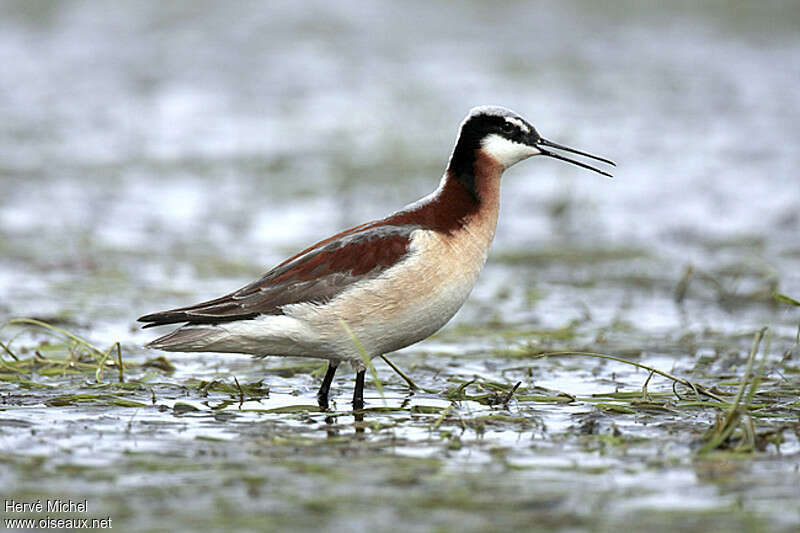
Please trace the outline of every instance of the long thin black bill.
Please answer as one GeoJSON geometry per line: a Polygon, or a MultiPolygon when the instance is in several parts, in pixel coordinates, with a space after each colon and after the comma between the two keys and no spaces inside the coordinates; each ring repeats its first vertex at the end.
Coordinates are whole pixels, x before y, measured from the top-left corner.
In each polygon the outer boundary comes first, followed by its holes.
{"type": "Polygon", "coordinates": [[[576,160],[568,158],[559,154],[552,152],[539,148],[540,154],[549,157],[568,162],[573,164],[593,171],[610,178],[613,178],[613,175],[607,172],[594,167],[576,160]]]}
{"type": "Polygon", "coordinates": [[[543,138],[540,138],[537,144],[546,146],[560,150],[572,153],[586,157],[609,164],[616,167],[616,163],[608,159],[604,158],[575,149],[562,145],[556,143],[543,138]]]}

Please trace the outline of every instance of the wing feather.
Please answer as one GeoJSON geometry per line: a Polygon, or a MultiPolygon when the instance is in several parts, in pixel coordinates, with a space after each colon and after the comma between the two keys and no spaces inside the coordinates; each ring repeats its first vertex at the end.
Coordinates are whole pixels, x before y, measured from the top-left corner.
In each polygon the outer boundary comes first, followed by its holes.
{"type": "Polygon", "coordinates": [[[391,225],[374,223],[358,226],[320,242],[281,263],[254,282],[236,291],[216,299],[185,307],[146,315],[139,318],[139,322],[147,322],[144,328],[175,323],[206,324],[249,319],[266,314],[282,314],[282,306],[304,302],[325,303],[358,281],[378,275],[407,256],[412,232],[419,227],[412,225],[391,225]]]}

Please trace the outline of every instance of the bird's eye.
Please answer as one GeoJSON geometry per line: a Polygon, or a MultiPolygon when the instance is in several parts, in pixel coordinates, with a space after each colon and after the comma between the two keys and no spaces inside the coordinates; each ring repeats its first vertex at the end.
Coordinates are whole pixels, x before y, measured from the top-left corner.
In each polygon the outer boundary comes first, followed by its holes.
{"type": "Polygon", "coordinates": [[[514,125],[508,122],[504,122],[502,126],[502,131],[508,133],[510,133],[514,131],[514,125]]]}

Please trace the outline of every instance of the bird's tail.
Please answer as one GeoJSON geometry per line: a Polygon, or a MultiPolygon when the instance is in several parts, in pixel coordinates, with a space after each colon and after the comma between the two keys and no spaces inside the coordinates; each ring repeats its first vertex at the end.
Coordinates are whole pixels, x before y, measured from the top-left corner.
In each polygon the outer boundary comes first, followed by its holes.
{"type": "Polygon", "coordinates": [[[213,344],[221,338],[225,336],[225,331],[219,328],[212,326],[186,326],[175,330],[146,344],[145,347],[150,348],[176,352],[212,351],[213,344]]]}

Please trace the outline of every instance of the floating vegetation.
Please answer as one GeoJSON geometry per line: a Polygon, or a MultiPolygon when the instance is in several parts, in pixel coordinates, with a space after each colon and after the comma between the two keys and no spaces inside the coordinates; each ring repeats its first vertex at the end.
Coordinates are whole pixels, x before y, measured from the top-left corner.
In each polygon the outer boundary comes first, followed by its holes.
{"type": "Polygon", "coordinates": [[[775,301],[784,304],[800,307],[800,301],[799,301],[784,294],[777,292],[773,292],[773,297],[775,301]]]}
{"type": "MultiPolygon", "coordinates": [[[[437,418],[431,429],[441,431],[455,419],[462,428],[485,427],[487,421],[501,425],[507,416],[481,414],[474,420],[461,412],[463,404],[510,410],[512,401],[518,410],[523,406],[552,405],[586,406],[611,415],[659,415],[695,417],[697,409],[711,410],[713,421],[704,432],[697,453],[702,455],[729,448],[739,453],[751,453],[764,449],[764,442],[780,442],[784,432],[799,429],[791,421],[800,410],[798,381],[777,380],[767,375],[767,353],[755,369],[756,354],[766,332],[765,328],[756,333],[742,376],[734,380],[722,379],[703,384],[628,358],[595,352],[571,351],[548,352],[525,346],[501,353],[508,361],[586,358],[629,366],[646,372],[638,390],[616,390],[588,395],[527,385],[522,381],[497,382],[477,376],[468,380],[449,378],[453,384],[444,388],[432,386],[420,387],[395,364],[384,357],[390,368],[405,379],[412,399],[416,391],[434,400],[447,402],[445,406],[406,401],[396,407],[387,404],[380,378],[373,382],[386,407],[369,406],[366,412],[377,413],[436,414],[437,418]],[[650,389],[654,375],[672,381],[672,391],[650,389]],[[773,421],[773,427],[758,430],[756,422],[773,421]]],[[[166,377],[176,372],[176,366],[163,356],[136,362],[123,361],[121,344],[116,343],[106,350],[101,350],[76,334],[36,319],[11,319],[3,327],[38,327],[65,342],[42,341],[34,348],[26,348],[27,357],[20,357],[12,348],[12,341],[1,341],[6,357],[1,359],[0,381],[12,383],[21,389],[38,390],[44,405],[50,407],[73,407],[86,404],[133,408],[157,407],[157,390],[164,386],[152,382],[154,370],[166,377]],[[88,392],[58,393],[71,377],[82,378],[78,385],[88,392]],[[115,368],[118,380],[103,382],[103,368],[115,368]]],[[[201,400],[214,396],[222,399],[206,407],[216,412],[231,408],[262,413],[310,413],[319,411],[315,404],[291,403],[270,407],[271,389],[263,379],[242,382],[234,375],[227,379],[186,379],[166,387],[168,396],[196,397],[201,400]],[[253,408],[249,403],[266,402],[263,407],[253,408]]],[[[319,363],[313,361],[296,364],[280,364],[265,368],[264,373],[288,379],[299,374],[319,375],[319,363]]],[[[799,327],[794,343],[784,352],[781,361],[785,374],[799,374],[798,369],[790,364],[793,351],[800,343],[799,327]]],[[[195,404],[176,402],[171,409],[177,414],[204,411],[195,404]]],[[[379,374],[370,361],[369,367],[376,379],[379,374]]],[[[509,367],[518,373],[525,367],[509,367]]]]}
{"type": "MultiPolygon", "coordinates": [[[[217,356],[184,356],[178,361],[115,342],[105,350],[70,330],[39,320],[13,319],[0,328],[0,428],[8,444],[0,459],[20,479],[31,477],[52,482],[78,476],[89,484],[135,474],[161,480],[165,488],[139,485],[122,494],[131,501],[173,501],[172,491],[201,498],[194,484],[220,484],[216,497],[235,507],[225,490],[244,491],[248,497],[329,520],[354,499],[381,507],[376,494],[392,497],[392,508],[451,514],[455,505],[464,520],[478,520],[490,512],[494,522],[520,527],[540,512],[516,514],[513,509],[540,506],[572,525],[586,523],[592,513],[568,510],[572,493],[596,502],[630,497],[626,490],[601,493],[585,487],[610,476],[637,478],[637,488],[655,495],[682,490],[683,485],[660,481],[664,473],[690,471],[694,487],[729,477],[764,485],[748,465],[770,469],[770,481],[780,495],[795,494],[796,474],[783,470],[800,451],[800,368],[797,363],[800,327],[790,336],[770,336],[769,331],[721,333],[710,329],[659,342],[659,350],[691,355],[652,359],[652,345],[631,345],[637,330],[613,324],[593,331],[590,324],[572,320],[562,326],[526,329],[500,321],[474,329],[462,325],[463,339],[495,339],[492,348],[446,353],[417,352],[398,362],[385,358],[369,362],[384,390],[378,392],[374,378],[367,383],[365,410],[353,414],[350,405],[352,385],[348,376],[333,381],[331,410],[321,411],[314,396],[325,367],[319,361],[302,359],[228,359],[217,356]],[[604,353],[618,335],[625,335],[627,347],[604,353]],[[408,489],[426,494],[425,499],[410,498],[408,489]],[[314,484],[314,496],[309,498],[305,484],[314,484]]],[[[723,497],[708,501],[707,515],[716,525],[730,517],[731,509],[723,497]]],[[[126,506],[97,492],[91,497],[108,513],[124,514],[126,506]]],[[[62,481],[58,490],[65,494],[86,497],[62,481]]],[[[737,524],[749,523],[745,512],[736,511],[737,524]]],[[[759,499],[756,488],[744,497],[759,499]]]]}

